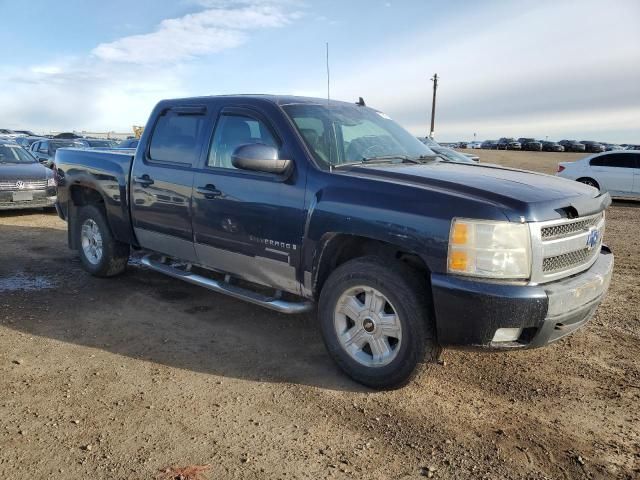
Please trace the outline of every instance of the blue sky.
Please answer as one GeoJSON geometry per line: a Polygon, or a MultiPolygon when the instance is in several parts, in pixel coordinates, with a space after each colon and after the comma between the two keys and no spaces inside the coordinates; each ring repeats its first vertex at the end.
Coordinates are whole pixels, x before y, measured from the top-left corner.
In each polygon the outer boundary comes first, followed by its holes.
{"type": "Polygon", "coordinates": [[[566,137],[640,143],[640,3],[636,0],[479,1],[399,0],[340,1],[288,0],[117,0],[105,1],[73,0],[19,2],[0,0],[0,59],[0,127],[42,130],[59,129],[128,131],[133,124],[144,124],[153,105],[161,98],[229,93],[287,93],[326,96],[325,42],[330,42],[333,99],[355,100],[362,95],[368,104],[385,111],[415,134],[425,134],[430,114],[430,78],[435,71],[441,76],[435,137],[441,141],[505,136],[566,137]]]}

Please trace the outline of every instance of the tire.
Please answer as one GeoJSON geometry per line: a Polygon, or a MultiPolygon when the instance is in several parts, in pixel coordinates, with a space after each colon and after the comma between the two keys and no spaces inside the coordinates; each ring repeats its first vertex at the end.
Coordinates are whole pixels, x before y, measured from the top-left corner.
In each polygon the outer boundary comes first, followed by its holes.
{"type": "Polygon", "coordinates": [[[345,373],[357,382],[376,389],[391,389],[403,386],[417,373],[419,363],[437,361],[442,349],[436,342],[435,325],[431,313],[427,282],[417,272],[402,264],[385,261],[377,257],[361,257],[345,263],[332,272],[322,288],[318,308],[319,323],[325,345],[331,357],[345,373]],[[387,326],[385,331],[393,333],[385,335],[381,326],[383,320],[387,326]],[[367,310],[366,303],[378,306],[367,310]],[[345,309],[349,309],[350,314],[343,314],[345,309]],[[392,325],[391,318],[395,318],[392,325]]]}
{"type": "Polygon", "coordinates": [[[76,238],[81,261],[84,269],[91,274],[98,277],[110,277],[120,274],[125,271],[130,253],[130,246],[114,239],[102,209],[95,205],[82,206],[79,211],[77,219],[76,238]]]}
{"type": "Polygon", "coordinates": [[[600,190],[599,184],[593,179],[589,178],[579,178],[577,181],[584,184],[595,188],[599,190],[600,190]]]}

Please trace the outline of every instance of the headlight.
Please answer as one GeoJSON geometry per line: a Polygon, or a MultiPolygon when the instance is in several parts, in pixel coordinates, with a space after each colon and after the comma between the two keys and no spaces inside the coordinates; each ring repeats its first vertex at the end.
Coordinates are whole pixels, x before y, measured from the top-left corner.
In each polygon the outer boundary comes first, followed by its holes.
{"type": "Polygon", "coordinates": [[[55,177],[52,177],[47,179],[47,187],[53,187],[57,186],[56,180],[55,177]]]}
{"type": "Polygon", "coordinates": [[[488,278],[505,279],[529,279],[531,271],[531,251],[529,226],[525,223],[517,223],[498,221],[490,221],[463,219],[454,219],[451,226],[448,251],[448,273],[488,278]]]}

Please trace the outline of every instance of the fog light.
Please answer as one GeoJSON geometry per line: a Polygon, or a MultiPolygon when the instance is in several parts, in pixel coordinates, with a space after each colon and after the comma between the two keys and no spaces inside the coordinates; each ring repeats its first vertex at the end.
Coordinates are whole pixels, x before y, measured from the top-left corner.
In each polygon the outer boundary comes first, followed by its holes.
{"type": "Polygon", "coordinates": [[[495,342],[512,342],[517,340],[521,334],[523,329],[521,328],[501,328],[496,331],[492,341],[495,342]]]}

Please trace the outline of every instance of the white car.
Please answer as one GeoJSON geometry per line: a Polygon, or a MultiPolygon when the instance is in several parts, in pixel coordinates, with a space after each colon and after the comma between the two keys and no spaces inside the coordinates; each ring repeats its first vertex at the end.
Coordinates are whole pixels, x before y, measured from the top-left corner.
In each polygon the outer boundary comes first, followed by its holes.
{"type": "Polygon", "coordinates": [[[612,197],[640,197],[640,151],[611,151],[588,156],[575,162],[562,162],[558,164],[557,176],[578,181],[596,188],[603,192],[609,192],[612,197]]]}

